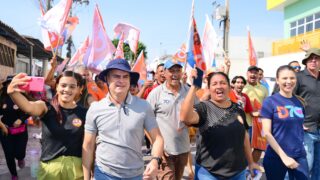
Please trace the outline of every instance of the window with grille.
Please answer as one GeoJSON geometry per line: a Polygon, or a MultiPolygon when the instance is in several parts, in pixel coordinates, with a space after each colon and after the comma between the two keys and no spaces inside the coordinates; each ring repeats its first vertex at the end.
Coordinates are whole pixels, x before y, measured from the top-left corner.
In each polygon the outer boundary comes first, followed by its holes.
{"type": "Polygon", "coordinates": [[[0,43],[0,65],[11,67],[14,67],[14,62],[15,56],[14,58],[15,52],[14,54],[15,50],[5,45],[0,43]]]}
{"type": "Polygon", "coordinates": [[[300,34],[302,34],[313,31],[317,29],[320,29],[320,12],[313,14],[303,18],[297,20],[290,23],[290,37],[292,37],[296,36],[300,34]]]}

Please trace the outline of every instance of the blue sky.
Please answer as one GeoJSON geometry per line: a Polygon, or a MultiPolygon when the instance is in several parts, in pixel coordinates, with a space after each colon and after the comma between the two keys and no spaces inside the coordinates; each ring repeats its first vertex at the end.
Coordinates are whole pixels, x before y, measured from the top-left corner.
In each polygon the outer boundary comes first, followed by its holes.
{"type": "MultiPolygon", "coordinates": [[[[175,52],[187,38],[187,36],[192,0],[96,0],[94,1],[90,0],[89,6],[83,5],[77,5],[73,9],[73,13],[78,16],[80,22],[73,34],[74,42],[77,48],[87,35],[91,35],[92,23],[92,18],[95,2],[99,5],[100,11],[102,15],[108,36],[113,39],[113,27],[119,22],[127,22],[139,28],[141,32],[140,39],[147,47],[148,57],[151,60],[164,53],[171,54],[175,52]]],[[[246,26],[250,26],[251,36],[279,38],[283,37],[283,12],[266,11],[266,0],[230,0],[230,20],[231,18],[230,33],[231,36],[247,36],[246,26]]],[[[0,20],[12,27],[19,33],[25,35],[29,35],[41,39],[40,28],[38,21],[40,14],[38,4],[38,0],[11,0],[1,2],[0,15],[0,20]]],[[[195,16],[200,33],[202,37],[206,14],[211,15],[214,9],[212,5],[213,0],[195,0],[195,16]]],[[[218,26],[219,22],[215,19],[213,23],[218,34],[222,37],[222,31],[218,26]]],[[[217,4],[225,5],[223,0],[216,0],[217,4]]],[[[55,4],[59,0],[54,0],[55,4]]]]}

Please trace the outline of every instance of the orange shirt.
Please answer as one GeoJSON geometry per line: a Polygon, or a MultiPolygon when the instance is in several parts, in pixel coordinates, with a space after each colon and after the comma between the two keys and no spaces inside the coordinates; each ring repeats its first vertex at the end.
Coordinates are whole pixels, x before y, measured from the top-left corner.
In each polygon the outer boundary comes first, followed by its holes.
{"type": "Polygon", "coordinates": [[[99,88],[96,84],[96,83],[92,81],[87,83],[87,87],[88,93],[92,95],[95,100],[99,101],[105,97],[106,97],[106,93],[99,88]]]}
{"type": "Polygon", "coordinates": [[[103,89],[99,88],[105,95],[108,94],[108,88],[106,84],[103,84],[103,89]]]}

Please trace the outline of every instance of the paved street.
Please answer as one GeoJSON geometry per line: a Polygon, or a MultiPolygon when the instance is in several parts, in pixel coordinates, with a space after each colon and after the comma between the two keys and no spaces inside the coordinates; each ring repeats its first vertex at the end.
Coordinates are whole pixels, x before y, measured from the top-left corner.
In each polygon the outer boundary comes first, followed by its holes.
{"type": "MultiPolygon", "coordinates": [[[[30,172],[30,151],[33,150],[38,150],[36,151],[40,152],[40,144],[39,140],[32,137],[34,133],[39,133],[40,131],[40,129],[35,127],[29,127],[28,131],[29,133],[29,139],[27,148],[26,161],[26,167],[23,169],[19,169],[18,167],[18,176],[23,180],[35,180],[35,178],[32,178],[30,172]]],[[[2,146],[0,146],[0,180],[11,180],[11,176],[8,169],[6,165],[5,158],[3,153],[2,146]]],[[[185,168],[184,177],[183,179],[188,179],[188,172],[187,168],[185,168]]],[[[193,157],[194,157],[196,148],[194,146],[191,147],[193,157]]],[[[150,156],[145,156],[144,159],[146,163],[150,160],[150,156]]],[[[143,148],[143,153],[145,150],[145,145],[143,148]]],[[[265,179],[264,177],[261,179],[265,179]]]]}

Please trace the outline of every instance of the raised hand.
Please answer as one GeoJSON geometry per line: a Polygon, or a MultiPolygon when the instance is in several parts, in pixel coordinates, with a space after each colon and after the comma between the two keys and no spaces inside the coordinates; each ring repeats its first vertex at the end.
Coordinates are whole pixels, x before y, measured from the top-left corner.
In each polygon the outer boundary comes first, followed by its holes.
{"type": "Polygon", "coordinates": [[[306,52],[307,51],[311,48],[310,42],[307,40],[302,40],[300,43],[300,49],[306,52]]]}
{"type": "Polygon", "coordinates": [[[14,77],[11,82],[8,86],[7,91],[8,94],[11,94],[15,92],[25,92],[25,91],[20,89],[19,86],[23,86],[28,84],[28,81],[32,80],[31,79],[31,77],[28,77],[27,74],[24,73],[20,73],[15,76],[14,77]]]}

